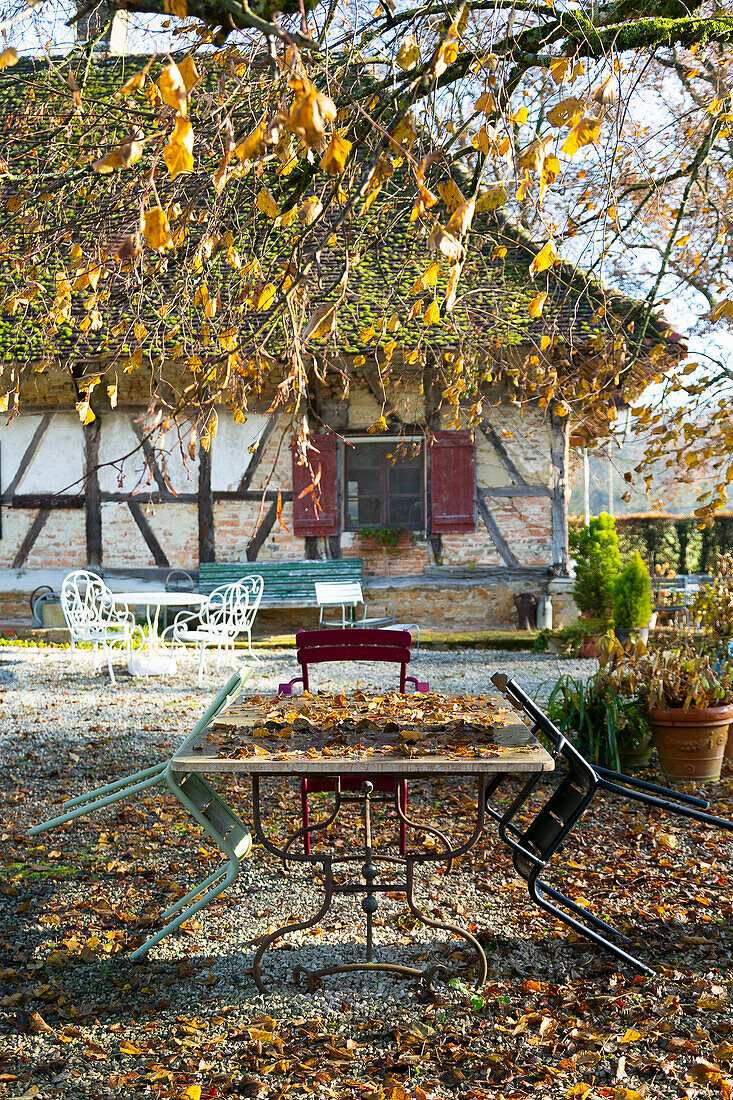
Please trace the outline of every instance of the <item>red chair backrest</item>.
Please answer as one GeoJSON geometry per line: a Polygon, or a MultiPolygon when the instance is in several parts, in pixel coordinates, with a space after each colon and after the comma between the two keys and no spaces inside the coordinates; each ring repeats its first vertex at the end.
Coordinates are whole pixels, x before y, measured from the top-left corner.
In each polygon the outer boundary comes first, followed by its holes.
{"type": "Polygon", "coordinates": [[[303,670],[304,687],[308,691],[308,678],[307,665],[331,661],[355,661],[360,660],[396,663],[400,665],[400,690],[404,692],[406,666],[410,660],[411,635],[409,631],[395,630],[363,629],[353,628],[300,631],[296,634],[297,659],[303,670]]]}

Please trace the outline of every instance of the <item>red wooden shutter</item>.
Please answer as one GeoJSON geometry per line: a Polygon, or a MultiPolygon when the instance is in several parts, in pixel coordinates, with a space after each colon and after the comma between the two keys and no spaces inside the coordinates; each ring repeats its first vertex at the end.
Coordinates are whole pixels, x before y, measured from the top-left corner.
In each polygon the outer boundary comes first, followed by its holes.
{"type": "Polygon", "coordinates": [[[308,451],[310,466],[297,464],[295,451],[292,452],[293,530],[296,537],[318,536],[322,537],[339,534],[337,479],[337,437],[332,434],[311,436],[311,442],[316,449],[308,451]],[[304,492],[315,483],[315,489],[304,492]]]}
{"type": "Polygon", "coordinates": [[[476,530],[475,511],[475,463],[473,433],[469,430],[455,431],[438,431],[434,434],[430,451],[431,529],[433,533],[467,532],[476,530]]]}

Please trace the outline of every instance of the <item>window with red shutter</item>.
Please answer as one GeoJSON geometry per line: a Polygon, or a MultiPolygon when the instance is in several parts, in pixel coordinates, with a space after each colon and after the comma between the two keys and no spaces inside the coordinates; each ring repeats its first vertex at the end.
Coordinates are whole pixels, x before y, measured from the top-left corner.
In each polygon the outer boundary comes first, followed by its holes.
{"type": "Polygon", "coordinates": [[[308,450],[310,466],[296,464],[296,451],[292,451],[293,531],[296,537],[324,537],[339,534],[337,461],[338,457],[338,441],[335,435],[327,434],[310,437],[315,450],[308,450]]]}
{"type": "Polygon", "coordinates": [[[475,462],[473,433],[469,430],[455,431],[437,431],[432,438],[430,450],[431,531],[435,533],[468,532],[476,530],[475,505],[475,462]]]}

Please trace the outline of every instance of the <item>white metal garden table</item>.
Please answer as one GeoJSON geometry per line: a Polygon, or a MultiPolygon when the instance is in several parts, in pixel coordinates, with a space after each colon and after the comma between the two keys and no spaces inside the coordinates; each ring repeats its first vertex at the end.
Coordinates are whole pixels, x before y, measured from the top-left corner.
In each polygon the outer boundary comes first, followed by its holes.
{"type": "Polygon", "coordinates": [[[176,660],[171,650],[166,647],[159,632],[160,611],[162,607],[201,607],[209,598],[201,593],[159,590],[141,591],[113,592],[115,606],[134,607],[145,607],[148,629],[147,643],[144,649],[132,652],[129,661],[129,671],[134,676],[144,676],[174,674],[177,670],[176,660]]]}

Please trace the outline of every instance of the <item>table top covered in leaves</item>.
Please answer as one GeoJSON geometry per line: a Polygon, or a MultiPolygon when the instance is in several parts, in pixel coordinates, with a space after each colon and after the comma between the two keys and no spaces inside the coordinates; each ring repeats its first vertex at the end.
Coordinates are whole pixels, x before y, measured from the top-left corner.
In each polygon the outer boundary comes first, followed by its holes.
{"type": "Polygon", "coordinates": [[[174,759],[175,770],[237,771],[270,774],[337,774],[363,771],[366,766],[391,774],[429,774],[433,773],[474,774],[483,772],[552,770],[552,760],[513,711],[491,695],[455,696],[435,693],[406,695],[394,693],[377,696],[358,692],[351,694],[304,694],[296,698],[254,696],[217,719],[199,741],[174,759]]]}

